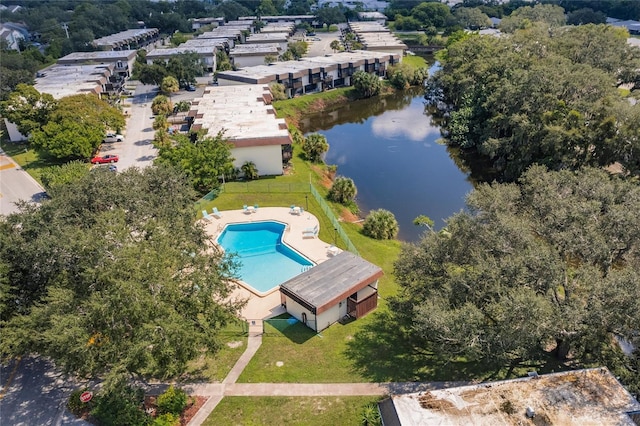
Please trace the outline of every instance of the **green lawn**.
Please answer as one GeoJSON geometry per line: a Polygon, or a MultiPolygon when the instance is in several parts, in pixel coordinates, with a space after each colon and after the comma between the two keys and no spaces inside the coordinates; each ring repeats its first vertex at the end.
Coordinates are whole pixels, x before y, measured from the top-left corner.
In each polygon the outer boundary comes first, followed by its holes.
{"type": "Polygon", "coordinates": [[[304,111],[308,111],[311,105],[318,104],[331,103],[344,98],[355,99],[356,95],[354,87],[343,87],[317,93],[305,95],[290,99],[272,102],[277,112],[277,116],[281,118],[296,118],[304,111]]]}
{"type": "Polygon", "coordinates": [[[222,330],[219,337],[220,343],[220,350],[214,355],[207,354],[202,356],[198,359],[192,361],[188,364],[186,372],[178,380],[183,383],[208,381],[206,382],[222,382],[247,347],[247,328],[246,324],[238,323],[229,325],[222,330]]]}
{"type": "MultiPolygon", "coordinates": [[[[5,153],[13,158],[15,162],[32,176],[37,181],[42,185],[41,176],[44,169],[52,166],[65,164],[64,162],[53,158],[42,156],[39,152],[32,149],[29,149],[27,143],[16,143],[3,141],[0,146],[5,153]]],[[[86,167],[89,167],[88,162],[86,167]]]]}
{"type": "Polygon", "coordinates": [[[228,425],[292,425],[325,426],[329,425],[352,426],[363,425],[361,417],[366,405],[377,403],[380,397],[366,397],[224,397],[203,425],[207,426],[228,425]]]}
{"type": "Polygon", "coordinates": [[[417,68],[425,67],[429,66],[426,60],[422,57],[420,56],[414,55],[412,56],[407,56],[403,57],[402,62],[405,63],[412,65],[417,68]]]}

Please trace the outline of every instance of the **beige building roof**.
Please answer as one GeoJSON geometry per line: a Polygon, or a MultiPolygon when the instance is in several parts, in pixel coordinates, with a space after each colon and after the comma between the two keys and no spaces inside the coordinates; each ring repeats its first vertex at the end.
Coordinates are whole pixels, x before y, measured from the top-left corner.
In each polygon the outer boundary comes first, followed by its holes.
{"type": "Polygon", "coordinates": [[[122,50],[120,51],[105,51],[83,52],[73,52],[63,57],[58,59],[57,63],[64,64],[90,62],[108,62],[110,63],[118,61],[128,61],[132,59],[136,56],[137,52],[136,50],[122,50]]]}
{"type": "Polygon", "coordinates": [[[92,93],[97,95],[101,93],[103,85],[107,82],[109,77],[113,72],[113,65],[93,64],[95,65],[67,65],[55,64],[40,71],[36,77],[34,87],[41,93],[47,93],[52,95],[56,100],[68,96],[78,94],[88,94],[92,93]]]}
{"type": "Polygon", "coordinates": [[[247,37],[246,43],[257,43],[274,42],[278,42],[287,41],[289,37],[289,34],[284,32],[278,32],[274,33],[263,33],[253,34],[247,37]]]}
{"type": "Polygon", "coordinates": [[[285,120],[276,118],[275,111],[270,104],[272,97],[268,86],[260,85],[239,85],[235,86],[216,86],[207,88],[202,98],[196,98],[192,103],[192,108],[188,115],[194,117],[192,129],[197,130],[201,128],[206,129],[209,136],[215,137],[220,131],[224,131],[224,136],[237,147],[290,144],[291,140],[285,120]]]}
{"type": "MultiPolygon", "coordinates": [[[[385,420],[385,424],[415,425],[482,426],[551,425],[572,426],[635,425],[628,413],[640,410],[640,405],[624,388],[606,368],[596,368],[543,375],[532,374],[532,377],[422,392],[418,393],[392,396],[391,401],[397,415],[395,422],[385,420]],[[529,419],[527,411],[534,416],[529,419]]],[[[383,401],[380,406],[384,417],[393,412],[383,401]]]]}
{"type": "Polygon", "coordinates": [[[114,47],[148,37],[150,37],[158,34],[159,30],[156,28],[148,28],[143,29],[131,29],[93,40],[93,44],[96,46],[105,46],[114,47]]]}
{"type": "Polygon", "coordinates": [[[261,44],[239,44],[229,51],[229,56],[255,56],[262,55],[273,54],[277,55],[280,51],[280,44],[265,43],[261,44]]]}

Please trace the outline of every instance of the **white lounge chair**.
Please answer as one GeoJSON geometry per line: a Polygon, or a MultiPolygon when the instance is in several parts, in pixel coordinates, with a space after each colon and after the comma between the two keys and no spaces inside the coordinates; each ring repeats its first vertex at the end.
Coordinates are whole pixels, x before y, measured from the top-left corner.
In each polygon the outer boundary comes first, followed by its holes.
{"type": "Polygon", "coordinates": [[[319,229],[318,225],[316,225],[316,226],[308,228],[305,228],[302,233],[303,238],[314,238],[317,236],[319,229]]]}
{"type": "Polygon", "coordinates": [[[213,218],[206,210],[202,210],[202,215],[204,220],[211,221],[213,220],[213,218]]]}
{"type": "Polygon", "coordinates": [[[211,215],[217,218],[221,218],[222,217],[222,213],[216,208],[218,207],[214,207],[212,211],[211,215]]]}

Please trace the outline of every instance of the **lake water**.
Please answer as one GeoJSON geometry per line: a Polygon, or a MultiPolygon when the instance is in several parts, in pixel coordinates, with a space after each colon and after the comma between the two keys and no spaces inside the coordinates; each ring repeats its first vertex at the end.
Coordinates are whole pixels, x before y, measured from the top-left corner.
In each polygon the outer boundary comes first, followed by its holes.
{"type": "Polygon", "coordinates": [[[305,134],[317,132],[325,136],[330,146],[325,158],[325,163],[338,165],[337,174],[352,178],[358,190],[357,201],[363,217],[371,210],[382,208],[389,210],[394,214],[400,226],[399,239],[412,242],[418,241],[425,229],[412,223],[417,216],[426,215],[435,221],[436,228],[443,228],[446,218],[465,208],[465,196],[474,188],[467,172],[461,171],[445,146],[437,142],[440,137],[440,130],[424,107],[421,88],[407,90],[395,95],[352,102],[334,109],[306,117],[301,123],[301,129],[305,134]]]}

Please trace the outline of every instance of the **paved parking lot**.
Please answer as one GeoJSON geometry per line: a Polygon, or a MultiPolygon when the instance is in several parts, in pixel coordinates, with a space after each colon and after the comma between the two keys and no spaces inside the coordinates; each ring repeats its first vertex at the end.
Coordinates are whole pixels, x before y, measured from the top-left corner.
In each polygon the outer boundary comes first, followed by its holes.
{"type": "Polygon", "coordinates": [[[325,56],[323,55],[334,53],[333,49],[329,47],[330,43],[334,40],[339,40],[340,35],[340,31],[335,31],[337,32],[327,33],[321,32],[316,34],[315,36],[309,36],[305,37],[305,40],[309,45],[307,53],[304,57],[325,56]]]}

